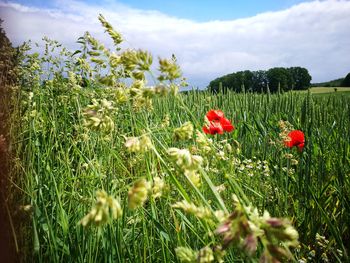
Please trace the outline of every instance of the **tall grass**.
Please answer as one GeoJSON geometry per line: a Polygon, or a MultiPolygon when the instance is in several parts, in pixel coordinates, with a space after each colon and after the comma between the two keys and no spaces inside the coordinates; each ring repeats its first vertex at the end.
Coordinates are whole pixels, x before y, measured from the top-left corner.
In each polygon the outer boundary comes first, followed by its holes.
{"type": "MultiPolygon", "coordinates": [[[[153,140],[161,156],[165,156],[164,150],[182,143],[173,141],[171,133],[166,131],[189,120],[195,124],[195,128],[201,129],[203,117],[209,109],[220,108],[232,119],[236,129],[233,134],[224,135],[223,139],[236,140],[241,144],[241,153],[235,157],[241,159],[266,160],[271,168],[270,176],[255,175],[250,177],[246,172],[239,173],[236,166],[227,162],[213,161],[213,167],[219,167],[219,174],[209,170],[208,177],[214,185],[224,184],[227,188],[222,197],[229,207],[232,192],[261,210],[266,210],[276,217],[291,217],[299,232],[301,244],[300,253],[304,255],[306,250],[319,249],[315,238],[317,233],[326,237],[330,242],[326,252],[332,258],[340,257],[332,248],[343,250],[343,259],[347,257],[349,237],[349,183],[350,107],[347,99],[335,97],[317,97],[301,94],[285,94],[267,95],[226,93],[214,95],[204,92],[157,99],[154,104],[154,110],[135,113],[131,108],[125,108],[123,115],[115,119],[117,129],[106,138],[96,131],[88,134],[89,140],[83,140],[80,133],[82,119],[80,110],[88,105],[91,92],[96,98],[105,96],[104,90],[83,90],[73,95],[64,90],[46,88],[35,90],[31,108],[13,115],[15,148],[18,152],[16,185],[24,191],[21,203],[32,207],[31,226],[27,233],[25,246],[33,261],[108,262],[112,261],[123,262],[166,262],[177,261],[173,250],[179,245],[199,248],[213,241],[208,227],[194,218],[186,216],[178,210],[173,210],[170,205],[181,198],[208,202],[218,206],[216,194],[207,183],[199,190],[177,176],[167,162],[150,153],[140,156],[131,156],[125,153],[123,134],[129,136],[138,135],[143,131],[153,131],[153,140]],[[121,220],[109,223],[106,227],[83,229],[78,223],[91,207],[97,189],[104,189],[109,193],[119,197],[125,212],[121,220]],[[160,200],[151,200],[141,209],[132,212],[127,209],[126,194],[133,181],[141,177],[150,179],[159,174],[164,174],[171,190],[160,200]],[[280,145],[269,145],[269,140],[278,137],[278,122],[282,118],[305,132],[307,145],[302,153],[292,152],[299,157],[299,164],[294,167],[295,172],[290,174],[283,169],[292,167],[284,156],[289,150],[280,145]],[[170,115],[170,128],[160,129],[159,125],[166,114],[170,115]],[[35,111],[29,122],[22,121],[24,115],[35,111]]],[[[233,251],[226,257],[227,261],[247,260],[242,254],[233,251]]],[[[17,100],[23,100],[27,93],[20,93],[17,100]]]]}
{"type": "MultiPolygon", "coordinates": [[[[179,248],[187,248],[187,256],[195,255],[199,262],[210,262],[214,260],[210,253],[226,252],[225,262],[256,262],[259,257],[266,261],[266,250],[273,242],[286,245],[281,240],[291,238],[269,230],[267,215],[260,217],[251,209],[256,208],[260,216],[267,210],[273,218],[270,224],[281,228],[287,222],[276,218],[289,218],[299,233],[300,246],[292,250],[290,260],[327,261],[349,261],[350,131],[350,106],[347,96],[315,96],[310,93],[261,94],[225,92],[213,95],[207,92],[190,92],[186,94],[154,96],[148,88],[140,87],[144,72],[149,72],[150,55],[142,51],[121,53],[122,71],[116,55],[111,53],[88,34],[79,41],[85,46],[75,54],[82,54],[78,61],[67,51],[61,52],[62,57],[57,60],[49,52],[38,62],[39,54],[32,54],[23,58],[19,86],[12,92],[12,150],[15,156],[11,179],[13,185],[23,193],[12,198],[21,206],[13,208],[24,218],[19,246],[25,255],[24,261],[45,262],[173,262],[181,260],[179,248]],[[209,153],[204,153],[193,131],[189,129],[181,140],[174,136],[175,129],[191,122],[196,130],[201,131],[206,113],[211,109],[221,109],[235,126],[235,132],[212,136],[201,134],[211,139],[209,153]],[[121,206],[113,221],[111,216],[97,226],[84,227],[86,215],[94,212],[96,194],[102,191],[113,197],[115,207],[121,206]],[[285,147],[281,141],[279,124],[282,119],[305,133],[306,145],[302,152],[285,147]],[[236,244],[225,248],[226,237],[222,238],[217,231],[229,219],[241,223],[236,244]],[[248,254],[240,244],[245,237],[243,228],[250,229],[255,218],[265,232],[258,232],[259,241],[248,254]],[[172,147],[189,149],[191,167],[185,169],[168,152],[172,147]],[[156,185],[156,178],[161,178],[165,184],[160,198],[152,198],[147,184],[156,185]],[[131,139],[149,138],[134,152],[127,149],[126,142],[131,139]],[[89,53],[96,67],[92,70],[84,63],[89,53]],[[133,82],[128,89],[118,80],[131,77],[133,82]],[[83,75],[96,80],[83,84],[77,80],[83,75]],[[100,68],[106,66],[108,73],[102,77],[100,68]],[[189,203],[196,206],[189,209],[180,209],[189,203]],[[88,44],[92,46],[92,51],[86,51],[88,44]],[[136,202],[136,210],[130,202],[136,202]],[[103,117],[93,118],[101,113],[103,117]]],[[[172,61],[160,60],[161,84],[154,89],[164,93],[176,92],[175,80],[180,76],[174,57],[172,61]]],[[[100,17],[107,31],[119,45],[120,38],[107,22],[100,17]]],[[[58,43],[47,40],[46,50],[59,48],[58,43]]],[[[276,254],[289,252],[287,244],[285,252],[273,247],[276,254]]],[[[96,205],[107,204],[104,199],[96,205]]]]}

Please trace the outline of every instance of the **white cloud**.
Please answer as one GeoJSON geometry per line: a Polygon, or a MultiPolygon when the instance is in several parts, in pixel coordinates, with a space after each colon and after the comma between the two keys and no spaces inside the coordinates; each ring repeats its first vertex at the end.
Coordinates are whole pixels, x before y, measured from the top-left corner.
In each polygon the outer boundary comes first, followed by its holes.
{"type": "Polygon", "coordinates": [[[185,75],[193,86],[206,86],[209,81],[218,76],[240,70],[248,69],[252,70],[265,69],[276,66],[300,66],[308,68],[315,82],[323,81],[344,76],[350,69],[349,59],[350,49],[350,36],[349,32],[350,18],[350,1],[338,0],[317,1],[303,3],[282,11],[262,13],[253,17],[228,21],[218,21],[198,22],[169,16],[156,11],[146,11],[133,9],[121,4],[106,4],[97,6],[87,5],[81,1],[56,1],[56,9],[47,9],[33,8],[13,3],[0,2],[0,16],[5,20],[4,26],[8,36],[16,44],[28,39],[39,41],[42,36],[46,35],[61,42],[67,46],[72,47],[77,38],[87,30],[104,42],[111,43],[98,22],[97,17],[100,12],[124,35],[126,47],[143,48],[149,50],[156,56],[169,56],[173,53],[176,55],[185,75]]]}

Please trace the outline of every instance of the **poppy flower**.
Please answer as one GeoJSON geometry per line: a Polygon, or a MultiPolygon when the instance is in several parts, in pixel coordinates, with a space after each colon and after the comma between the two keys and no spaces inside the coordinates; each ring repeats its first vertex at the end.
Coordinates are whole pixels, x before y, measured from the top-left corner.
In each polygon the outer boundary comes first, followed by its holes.
{"type": "Polygon", "coordinates": [[[220,123],[223,128],[224,131],[229,132],[233,131],[234,129],[234,127],[229,120],[223,117],[223,118],[220,119],[220,123]]]}
{"type": "Polygon", "coordinates": [[[203,131],[207,134],[209,134],[214,135],[218,133],[219,134],[223,134],[224,130],[221,124],[219,123],[221,122],[213,121],[211,123],[210,121],[209,127],[205,126],[203,127],[203,131]]]}
{"type": "Polygon", "coordinates": [[[209,125],[203,127],[203,131],[207,134],[211,134],[213,135],[217,133],[219,134],[223,134],[224,130],[226,132],[230,132],[234,130],[234,127],[230,121],[224,117],[224,113],[220,110],[211,110],[205,115],[209,122],[209,125]]]}
{"type": "Polygon", "coordinates": [[[206,118],[207,117],[209,121],[220,121],[221,118],[224,118],[224,113],[220,110],[211,110],[206,114],[206,118]]]}
{"type": "Polygon", "coordinates": [[[299,130],[294,130],[290,132],[287,137],[288,137],[287,140],[284,141],[285,146],[291,148],[295,146],[297,146],[300,152],[302,151],[304,146],[305,146],[305,137],[303,132],[299,130]]]}

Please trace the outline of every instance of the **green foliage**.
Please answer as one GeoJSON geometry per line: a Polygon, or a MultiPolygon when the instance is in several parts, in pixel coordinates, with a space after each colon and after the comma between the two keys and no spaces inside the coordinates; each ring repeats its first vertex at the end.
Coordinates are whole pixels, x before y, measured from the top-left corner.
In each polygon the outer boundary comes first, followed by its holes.
{"type": "Polygon", "coordinates": [[[311,79],[312,79],[307,69],[300,67],[292,67],[287,70],[289,71],[292,78],[292,89],[295,90],[304,90],[309,88],[310,86],[311,79]]]}
{"type": "Polygon", "coordinates": [[[13,48],[11,43],[7,37],[5,32],[2,27],[2,22],[3,22],[0,18],[0,86],[1,88],[6,85],[9,84],[14,84],[16,81],[16,74],[17,54],[16,49],[13,48]]]}
{"type": "Polygon", "coordinates": [[[13,225],[13,216],[16,212],[10,208],[13,203],[13,200],[16,200],[19,191],[13,186],[10,179],[11,163],[11,158],[10,129],[11,128],[10,115],[13,109],[11,101],[12,90],[16,89],[15,85],[17,84],[17,51],[13,48],[2,27],[2,21],[0,18],[0,214],[1,250],[1,261],[16,261],[16,243],[13,225]]]}
{"type": "MultiPolygon", "coordinates": [[[[182,246],[198,251],[212,242],[221,242],[219,237],[214,238],[209,234],[217,225],[209,215],[221,205],[216,195],[222,198],[228,210],[233,210],[231,196],[235,192],[244,204],[251,204],[259,208],[260,214],[264,210],[277,217],[291,217],[300,234],[301,249],[293,252],[299,259],[315,249],[315,262],[325,253],[334,261],[339,255],[336,249],[343,251],[347,241],[349,216],[348,207],[350,166],[349,161],[349,119],[344,117],[349,113],[348,99],[340,97],[310,97],[300,93],[288,93],[280,95],[259,95],[235,94],[230,91],[212,96],[209,92],[191,93],[178,99],[172,97],[158,98],[154,104],[154,111],[143,110],[137,113],[132,110],[132,105],[118,106],[118,114],[112,117],[116,126],[114,132],[108,134],[85,129],[81,110],[88,107],[92,96],[99,101],[106,97],[111,98],[114,90],[100,89],[62,90],[59,83],[55,86],[34,89],[29,101],[29,93],[22,89],[19,96],[23,103],[21,124],[13,132],[18,143],[16,150],[20,158],[16,162],[17,172],[24,171],[16,180],[26,193],[21,203],[32,207],[33,226],[31,230],[37,238],[37,253],[28,255],[35,261],[59,260],[94,262],[99,258],[107,261],[112,258],[119,262],[128,259],[138,262],[146,258],[152,261],[175,261],[175,248],[182,246]],[[208,141],[198,142],[198,148],[208,151],[208,155],[196,150],[202,156],[209,156],[198,162],[188,151],[183,151],[180,159],[168,159],[166,148],[197,144],[187,135],[187,141],[174,141],[174,131],[191,119],[196,129],[201,129],[201,121],[207,110],[213,108],[221,108],[234,122],[237,132],[233,135],[211,137],[213,146],[208,141]],[[124,215],[113,221],[103,217],[106,226],[97,231],[92,228],[83,230],[77,223],[89,213],[94,204],[95,192],[101,188],[119,200],[124,215]],[[290,151],[275,141],[279,134],[278,122],[283,118],[305,131],[307,144],[304,153],[290,151]],[[150,135],[157,152],[130,152],[121,135],[138,136],[145,131],[153,131],[150,135]],[[150,186],[136,192],[134,184],[140,178],[146,178],[148,182],[157,176],[162,178],[166,185],[163,195],[155,200],[147,198],[150,186]],[[182,170],[187,168],[188,159],[191,167],[195,164],[202,182],[198,187],[192,174],[186,179],[182,170]],[[318,247],[315,238],[316,233],[326,237],[335,249],[318,247]],[[241,143],[241,153],[227,151],[224,139],[234,148],[233,138],[241,143]],[[195,203],[183,212],[172,205],[182,200],[195,203]],[[128,195],[133,200],[141,200],[133,211],[128,209],[128,195]],[[265,160],[270,168],[269,172],[260,169],[261,161],[265,160]],[[299,164],[292,164],[291,159],[284,158],[286,153],[291,153],[299,164]],[[169,114],[169,126],[160,126],[165,115],[169,114]],[[204,219],[210,221],[203,223],[195,217],[202,214],[206,210],[204,219]],[[198,168],[202,166],[207,175],[206,179],[198,168]],[[225,153],[219,158],[220,150],[225,153]]],[[[235,245],[227,249],[226,261],[244,260],[246,256],[235,245]]],[[[27,237],[26,245],[30,248],[34,246],[27,237]]],[[[91,218],[97,220],[95,212],[91,218]]]]}
{"type": "Polygon", "coordinates": [[[341,87],[342,85],[343,80],[344,82],[344,78],[341,78],[337,79],[325,82],[318,83],[314,83],[310,86],[315,87],[341,87]]]}
{"type": "Polygon", "coordinates": [[[269,86],[269,88],[271,92],[284,91],[290,90],[292,87],[292,76],[289,71],[285,68],[272,68],[267,71],[267,75],[269,86]]]}
{"type": "Polygon", "coordinates": [[[220,84],[226,89],[229,89],[238,92],[248,91],[253,92],[266,92],[270,91],[272,92],[294,90],[302,90],[307,89],[310,85],[311,77],[309,74],[307,69],[299,67],[284,68],[281,67],[277,68],[272,68],[267,71],[262,70],[256,71],[251,71],[247,70],[229,74],[218,78],[210,82],[209,86],[209,90],[213,92],[218,92],[220,84]]]}
{"type": "Polygon", "coordinates": [[[341,83],[341,86],[344,87],[350,87],[350,74],[349,72],[341,83]]]}

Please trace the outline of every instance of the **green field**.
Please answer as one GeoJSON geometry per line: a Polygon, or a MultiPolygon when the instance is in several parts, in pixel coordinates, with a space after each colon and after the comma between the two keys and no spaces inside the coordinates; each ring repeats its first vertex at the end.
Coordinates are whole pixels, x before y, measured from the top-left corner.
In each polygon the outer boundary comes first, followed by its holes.
{"type": "MultiPolygon", "coordinates": [[[[147,85],[142,74],[150,74],[150,54],[139,51],[119,51],[118,55],[108,51],[96,40],[88,36],[80,40],[86,48],[77,53],[79,57],[63,52],[57,57],[51,52],[41,55],[26,51],[20,70],[20,85],[12,88],[12,150],[14,157],[11,179],[14,191],[12,198],[17,217],[21,218],[20,233],[17,237],[17,245],[25,261],[42,262],[259,262],[345,262],[349,261],[350,223],[350,98],[342,93],[346,90],[338,87],[337,95],[317,96],[325,88],[314,88],[309,92],[274,94],[239,94],[232,92],[213,94],[205,92],[176,93],[182,84],[181,75],[175,59],[160,60],[158,80],[154,76],[154,83],[147,85]],[[202,133],[206,114],[210,109],[220,109],[235,127],[234,132],[212,135],[202,133]],[[285,147],[285,135],[295,128],[305,133],[305,148],[301,150],[285,147]],[[89,68],[84,60],[95,63],[95,67],[89,68]]],[[[119,35],[107,25],[103,24],[117,44],[119,35]]],[[[48,47],[60,48],[53,42],[48,42],[48,47]]]]}
{"type": "MultiPolygon", "coordinates": [[[[335,87],[337,88],[331,87],[313,87],[309,89],[311,93],[317,95],[333,95],[337,96],[342,95],[349,95],[350,93],[347,92],[350,92],[350,87],[335,87]]],[[[306,93],[308,91],[301,91],[306,93]]],[[[300,92],[299,90],[298,92],[300,92]]]]}
{"type": "Polygon", "coordinates": [[[337,88],[331,87],[311,87],[310,90],[312,94],[324,93],[328,93],[345,92],[350,92],[350,87],[335,87],[337,88]]]}

